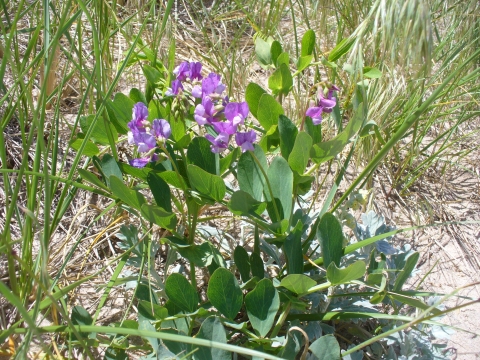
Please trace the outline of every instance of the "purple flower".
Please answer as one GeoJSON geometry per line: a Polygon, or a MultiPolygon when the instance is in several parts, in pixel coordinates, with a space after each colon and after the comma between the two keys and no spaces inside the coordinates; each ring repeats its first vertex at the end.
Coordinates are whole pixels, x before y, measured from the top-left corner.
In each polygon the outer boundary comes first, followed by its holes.
{"type": "Polygon", "coordinates": [[[195,109],[194,114],[195,119],[199,125],[211,124],[219,120],[216,116],[217,114],[217,110],[212,100],[208,97],[204,97],[202,100],[202,104],[198,104],[195,109]]]}
{"type": "Polygon", "coordinates": [[[224,133],[228,135],[233,135],[236,131],[236,126],[231,124],[232,123],[224,122],[214,122],[213,125],[214,128],[217,133],[224,133]]]}
{"type": "Polygon", "coordinates": [[[151,158],[149,157],[145,157],[143,158],[138,158],[130,160],[129,159],[129,164],[134,167],[141,168],[145,167],[151,160],[151,158]]]}
{"type": "Polygon", "coordinates": [[[153,122],[151,132],[152,136],[153,136],[160,141],[164,141],[170,137],[171,133],[171,129],[170,125],[167,120],[161,119],[154,119],[153,122]]]}
{"type": "Polygon", "coordinates": [[[332,84],[332,85],[329,89],[327,97],[328,99],[332,99],[333,97],[333,92],[336,91],[340,91],[340,89],[336,86],[332,84]]]}
{"type": "Polygon", "coordinates": [[[190,72],[190,65],[187,61],[183,62],[174,69],[173,72],[176,76],[176,77],[179,81],[183,81],[187,79],[188,76],[189,78],[190,72]]]}
{"type": "Polygon", "coordinates": [[[322,89],[319,90],[316,103],[310,104],[313,105],[309,107],[304,115],[311,117],[314,125],[319,125],[322,121],[322,113],[331,113],[336,105],[336,98],[333,97],[333,91],[339,91],[339,88],[334,85],[332,85],[329,89],[327,97],[325,97],[322,89]]]}
{"type": "Polygon", "coordinates": [[[132,120],[128,125],[133,132],[132,128],[143,128],[145,125],[145,120],[147,119],[148,115],[148,109],[144,103],[140,102],[139,102],[134,105],[132,113],[132,120]]]}
{"type": "Polygon", "coordinates": [[[244,119],[248,116],[249,110],[248,106],[246,102],[237,103],[233,102],[229,103],[225,106],[225,117],[234,125],[242,124],[244,123],[244,119]]]}
{"type": "Polygon", "coordinates": [[[235,140],[238,146],[241,146],[242,150],[242,152],[246,152],[248,150],[254,151],[253,143],[256,141],[256,135],[255,131],[251,130],[247,132],[237,132],[235,135],[235,140]]]}
{"type": "Polygon", "coordinates": [[[199,62],[191,62],[190,65],[190,71],[189,76],[190,80],[202,80],[201,69],[202,71],[202,64],[199,62]]]}
{"type": "Polygon", "coordinates": [[[226,87],[225,85],[221,83],[221,76],[215,73],[210,73],[206,79],[205,77],[202,81],[202,95],[203,97],[207,96],[211,96],[213,94],[219,95],[222,94],[226,87]]]}
{"type": "Polygon", "coordinates": [[[336,99],[332,97],[333,91],[331,94],[329,90],[329,95],[325,98],[322,91],[320,91],[318,95],[318,102],[319,106],[323,108],[323,112],[330,113],[331,113],[336,104],[336,99]]]}
{"type": "Polygon", "coordinates": [[[308,116],[312,118],[312,122],[314,125],[318,125],[321,124],[322,120],[322,107],[309,107],[306,112],[306,116],[308,116]]]}
{"type": "Polygon", "coordinates": [[[165,93],[166,96],[178,95],[178,94],[181,88],[183,90],[184,88],[180,80],[177,79],[177,80],[172,81],[171,88],[168,88],[165,93]]]}
{"type": "Polygon", "coordinates": [[[228,143],[230,139],[229,135],[225,133],[221,133],[216,137],[211,136],[213,135],[208,134],[204,137],[211,142],[211,151],[215,153],[219,153],[223,151],[228,147],[228,143]]]}
{"type": "Polygon", "coordinates": [[[138,131],[130,131],[128,134],[128,143],[130,144],[134,144],[138,146],[138,151],[141,152],[146,152],[156,147],[156,140],[154,136],[144,131],[140,131],[136,130],[138,131]]]}
{"type": "Polygon", "coordinates": [[[195,85],[192,89],[191,93],[193,97],[198,98],[202,98],[202,93],[203,95],[202,89],[200,85],[195,85]]]}

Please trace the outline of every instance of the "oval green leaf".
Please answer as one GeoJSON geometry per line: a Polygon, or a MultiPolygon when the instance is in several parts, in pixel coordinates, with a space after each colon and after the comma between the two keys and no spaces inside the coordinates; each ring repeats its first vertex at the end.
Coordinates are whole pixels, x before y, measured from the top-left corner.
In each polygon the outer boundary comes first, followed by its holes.
{"type": "Polygon", "coordinates": [[[228,319],[233,320],[240,310],[243,302],[243,296],[237,280],[231,272],[224,268],[219,268],[212,274],[207,290],[207,295],[212,305],[222,314],[228,319]]]}
{"type": "Polygon", "coordinates": [[[182,275],[178,273],[172,273],[167,279],[165,283],[165,291],[169,299],[173,302],[185,312],[191,313],[197,310],[199,301],[198,294],[196,290],[190,282],[182,275]]]}

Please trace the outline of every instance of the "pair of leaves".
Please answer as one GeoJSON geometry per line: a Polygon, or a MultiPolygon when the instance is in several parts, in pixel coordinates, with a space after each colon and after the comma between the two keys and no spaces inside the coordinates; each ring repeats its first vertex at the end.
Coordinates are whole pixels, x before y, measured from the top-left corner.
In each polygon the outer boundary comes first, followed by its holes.
{"type": "Polygon", "coordinates": [[[238,245],[234,251],[234,260],[238,270],[239,270],[243,283],[247,283],[251,279],[250,272],[254,278],[255,277],[259,279],[264,279],[264,266],[263,261],[258,253],[254,252],[249,256],[246,250],[242,246],[238,245]]]}
{"type": "Polygon", "coordinates": [[[161,227],[170,230],[175,230],[177,220],[175,214],[172,213],[158,206],[154,206],[147,203],[143,195],[138,191],[128,188],[117,176],[110,176],[110,188],[113,194],[129,206],[140,211],[143,216],[149,221],[156,224],[161,227]]]}
{"type": "MultiPolygon", "coordinates": [[[[241,190],[251,195],[252,198],[258,202],[262,202],[264,195],[267,202],[267,209],[273,222],[277,222],[290,217],[292,206],[293,174],[288,164],[283,158],[279,157],[274,158],[268,169],[265,155],[262,149],[256,145],[253,153],[246,152],[240,156],[237,172],[237,177],[239,184],[241,190]],[[268,184],[265,178],[264,174],[266,174],[268,179],[268,184]]],[[[252,206],[259,205],[250,201],[251,206],[240,207],[243,205],[238,203],[236,209],[244,211],[246,210],[250,211],[252,206]]]]}

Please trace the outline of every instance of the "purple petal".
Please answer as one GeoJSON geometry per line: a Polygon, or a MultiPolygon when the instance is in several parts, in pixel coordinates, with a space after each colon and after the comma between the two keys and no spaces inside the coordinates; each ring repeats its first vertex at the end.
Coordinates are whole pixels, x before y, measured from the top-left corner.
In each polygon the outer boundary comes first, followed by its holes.
{"type": "Polygon", "coordinates": [[[134,141],[135,143],[138,147],[138,151],[141,152],[147,152],[152,149],[156,147],[156,140],[154,136],[145,132],[143,132],[136,134],[134,132],[134,141]]]}
{"type": "Polygon", "coordinates": [[[200,125],[204,125],[208,123],[207,118],[203,115],[205,115],[205,109],[203,105],[202,104],[198,104],[195,109],[194,113],[194,117],[198,124],[200,125]]]}
{"type": "Polygon", "coordinates": [[[225,117],[234,125],[242,124],[244,123],[244,119],[248,116],[249,109],[247,103],[245,102],[240,103],[230,102],[225,107],[225,117]]]}
{"type": "Polygon", "coordinates": [[[187,62],[183,62],[173,70],[173,72],[178,80],[183,81],[190,75],[190,64],[187,62]]]}
{"type": "Polygon", "coordinates": [[[327,108],[331,108],[335,107],[336,103],[336,99],[335,98],[331,99],[325,98],[321,98],[323,99],[319,99],[319,106],[322,107],[327,108]]]}
{"type": "Polygon", "coordinates": [[[311,117],[313,125],[319,125],[322,121],[322,112],[323,108],[321,107],[310,107],[306,112],[306,116],[307,116],[311,117]]]}
{"type": "Polygon", "coordinates": [[[192,91],[191,92],[193,97],[198,98],[202,98],[202,89],[200,85],[195,85],[192,89],[192,91]]]}
{"type": "Polygon", "coordinates": [[[130,160],[129,159],[129,164],[134,167],[141,168],[145,167],[150,161],[151,160],[150,157],[146,157],[144,158],[138,158],[130,160]]]}
{"type": "Polygon", "coordinates": [[[242,150],[242,152],[246,152],[248,150],[252,150],[253,152],[254,148],[253,143],[254,143],[256,139],[256,135],[255,131],[251,130],[247,132],[237,132],[235,135],[235,139],[238,146],[241,146],[242,150]]]}
{"type": "Polygon", "coordinates": [[[201,80],[202,78],[201,72],[202,68],[202,64],[199,62],[191,62],[190,65],[190,76],[189,76],[191,80],[201,80]]]}
{"type": "Polygon", "coordinates": [[[233,135],[236,131],[236,126],[232,125],[231,123],[225,122],[214,122],[213,125],[214,128],[217,133],[224,133],[229,135],[233,135]]]}
{"type": "Polygon", "coordinates": [[[320,117],[321,118],[322,111],[322,107],[309,107],[306,112],[306,116],[313,118],[311,119],[320,117]]]}
{"type": "Polygon", "coordinates": [[[183,90],[184,88],[180,80],[177,79],[177,80],[172,81],[172,93],[176,95],[178,95],[178,94],[181,88],[183,90]]]}
{"type": "Polygon", "coordinates": [[[221,82],[221,76],[215,73],[210,73],[206,79],[205,77],[202,81],[202,88],[203,96],[208,96],[215,93],[219,95],[220,94],[224,91],[226,87],[221,82]]]}
{"type": "Polygon", "coordinates": [[[216,138],[209,134],[205,135],[206,139],[211,142],[211,151],[215,153],[219,153],[226,149],[228,147],[229,135],[224,133],[220,133],[216,138]]]}
{"type": "Polygon", "coordinates": [[[169,138],[171,134],[171,129],[170,125],[167,120],[161,119],[156,119],[154,120],[153,121],[152,128],[151,132],[153,136],[162,141],[163,141],[169,138]]]}
{"type": "Polygon", "coordinates": [[[148,109],[144,103],[140,102],[139,102],[134,105],[132,113],[132,121],[134,121],[137,127],[141,127],[142,126],[142,122],[147,119],[148,115],[148,109]]]}

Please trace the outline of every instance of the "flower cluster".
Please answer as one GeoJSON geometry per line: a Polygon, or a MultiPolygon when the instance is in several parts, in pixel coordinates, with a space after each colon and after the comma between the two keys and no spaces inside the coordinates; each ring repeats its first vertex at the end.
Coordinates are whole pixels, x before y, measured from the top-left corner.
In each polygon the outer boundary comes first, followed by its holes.
{"type": "Polygon", "coordinates": [[[253,144],[256,139],[256,133],[252,130],[245,132],[238,131],[239,125],[244,125],[244,121],[250,111],[246,102],[229,102],[228,96],[223,95],[226,87],[221,81],[221,76],[215,73],[210,73],[207,77],[203,78],[201,74],[202,64],[197,62],[183,62],[173,70],[176,78],[172,83],[172,87],[167,90],[167,95],[177,95],[180,89],[184,90],[184,82],[188,81],[192,84],[191,93],[196,100],[197,104],[194,111],[194,118],[200,126],[208,126],[214,129],[217,134],[216,137],[208,133],[205,137],[211,144],[211,152],[219,153],[226,149],[232,136],[235,135],[235,140],[238,146],[241,146],[243,152],[254,149],[253,144]]]}
{"type": "Polygon", "coordinates": [[[309,108],[307,109],[306,114],[307,116],[311,117],[312,121],[314,125],[319,125],[322,121],[322,113],[331,113],[336,104],[336,98],[333,97],[333,92],[341,90],[337,86],[332,85],[328,89],[328,93],[326,97],[324,96],[324,92],[321,87],[318,92],[317,101],[311,103],[309,108]]]}
{"type": "Polygon", "coordinates": [[[139,153],[147,153],[144,157],[133,159],[129,161],[130,165],[141,168],[148,164],[148,162],[157,160],[157,156],[155,153],[158,143],[162,144],[170,137],[171,133],[170,123],[163,119],[154,119],[152,123],[147,120],[148,114],[148,110],[145,104],[139,102],[133,106],[132,120],[127,124],[130,130],[128,133],[128,143],[137,145],[139,153]]]}

